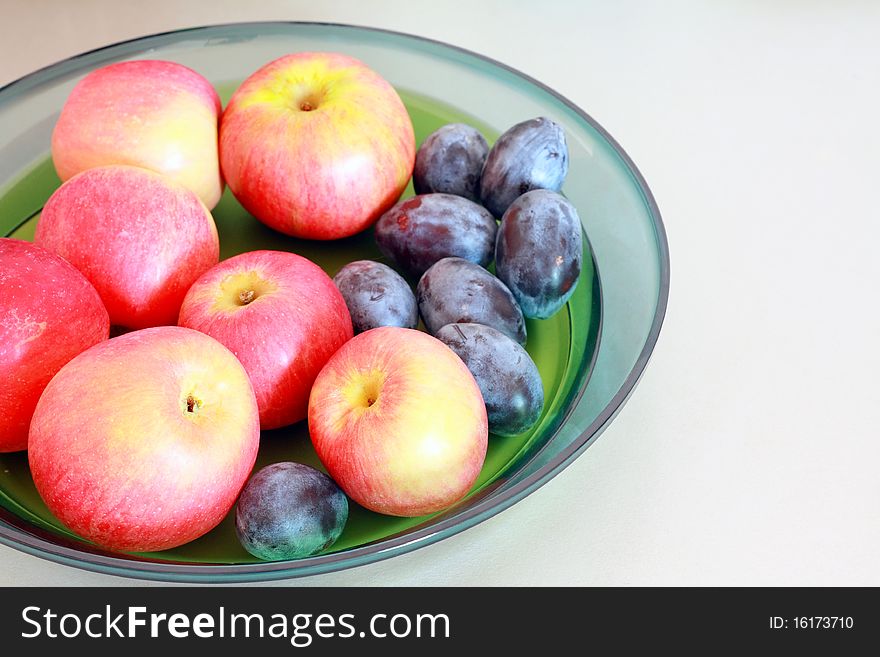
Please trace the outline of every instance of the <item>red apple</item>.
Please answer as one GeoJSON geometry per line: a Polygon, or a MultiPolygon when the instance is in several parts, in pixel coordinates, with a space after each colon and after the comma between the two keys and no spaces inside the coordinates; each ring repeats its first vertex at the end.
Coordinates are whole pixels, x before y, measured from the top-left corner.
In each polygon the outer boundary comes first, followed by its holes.
{"type": "Polygon", "coordinates": [[[275,251],[253,251],[227,259],[207,272],[195,282],[185,297],[180,313],[179,324],[211,335],[231,350],[241,361],[248,373],[255,389],[262,428],[271,430],[306,418],[309,392],[315,377],[333,353],[353,335],[352,322],[345,302],[332,280],[320,267],[305,258],[291,253],[275,251]]]}
{"type": "Polygon", "coordinates": [[[337,53],[306,52],[288,55],[267,64],[247,78],[235,92],[220,120],[220,158],[222,172],[235,196],[247,210],[270,227],[287,234],[312,239],[332,239],[349,236],[367,228],[397,201],[411,177],[415,155],[415,141],[412,123],[400,97],[385,79],[356,59],[337,53]]]}
{"type": "Polygon", "coordinates": [[[226,348],[205,334],[178,327],[161,327],[136,331],[105,341],[78,355],[59,371],[46,388],[38,404],[30,428],[28,457],[35,486],[52,513],[75,533],[103,547],[121,551],[151,551],[175,547],[199,537],[217,525],[229,512],[254,465],[259,443],[258,415],[253,390],[242,366],[226,348]]]}
{"type": "Polygon", "coordinates": [[[52,135],[52,158],[62,182],[89,168],[114,164],[126,164],[140,166],[168,176],[195,192],[210,209],[220,200],[223,188],[218,159],[218,122],[221,106],[217,92],[203,76],[185,66],[169,61],[140,60],[115,63],[94,71],[78,82],[66,100],[52,135]]]}
{"type": "Polygon", "coordinates": [[[176,323],[180,305],[190,285],[219,260],[219,242],[216,226],[210,213],[194,192],[168,178],[139,167],[109,166],[91,169],[75,176],[61,186],[48,200],[37,224],[35,242],[66,259],[83,273],[98,291],[109,313],[111,323],[133,329],[176,323]]]}
{"type": "Polygon", "coordinates": [[[310,396],[308,422],[311,438],[320,459],[332,477],[349,496],[363,506],[377,512],[400,516],[415,516],[441,511],[462,498],[475,482],[486,456],[488,431],[486,410],[478,385],[460,358],[442,342],[421,331],[395,327],[383,327],[363,332],[348,342],[329,360],[315,382],[310,396]]]}
{"type": "Polygon", "coordinates": [[[110,324],[107,312],[97,292],[84,276],[65,260],[33,243],[0,237],[0,367],[0,453],[26,449],[30,421],[41,393],[58,370],[76,355],[95,344],[108,338],[110,324]]]}

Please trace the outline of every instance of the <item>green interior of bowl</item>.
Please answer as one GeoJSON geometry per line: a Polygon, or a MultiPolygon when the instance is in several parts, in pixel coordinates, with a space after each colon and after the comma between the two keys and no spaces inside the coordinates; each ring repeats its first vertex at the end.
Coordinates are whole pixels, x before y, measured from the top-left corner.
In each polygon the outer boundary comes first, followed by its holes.
{"type": "MultiPolygon", "coordinates": [[[[549,320],[527,320],[528,341],[527,349],[537,365],[543,381],[546,399],[543,415],[534,429],[516,437],[491,437],[484,467],[468,498],[484,494],[527,464],[553,435],[572,408],[585,385],[598,347],[600,316],[598,276],[587,244],[580,281],[568,304],[549,320]]],[[[260,248],[295,252],[316,262],[332,277],[345,263],[365,258],[388,262],[377,249],[371,230],[347,239],[330,242],[312,242],[287,237],[268,228],[248,214],[227,190],[213,213],[220,233],[221,259],[260,248]]],[[[31,481],[25,453],[0,454],[0,506],[13,516],[17,527],[87,545],[61,525],[46,508],[31,481]]],[[[0,196],[0,235],[31,240],[42,205],[60,183],[49,158],[48,154],[0,196]]],[[[257,561],[238,544],[231,516],[202,538],[175,549],[138,556],[146,559],[179,563],[243,564],[257,561]]],[[[401,518],[379,515],[353,504],[343,536],[326,552],[336,552],[386,539],[425,523],[431,517],[401,518]]],[[[481,129],[491,144],[498,134],[475,118],[433,98],[399,89],[414,124],[417,143],[445,123],[464,122],[481,129]]],[[[321,467],[308,436],[305,421],[287,428],[263,432],[256,468],[280,461],[294,461],[321,467]]],[[[217,85],[225,104],[237,84],[217,85]]],[[[413,194],[411,184],[404,196],[413,194]]]]}

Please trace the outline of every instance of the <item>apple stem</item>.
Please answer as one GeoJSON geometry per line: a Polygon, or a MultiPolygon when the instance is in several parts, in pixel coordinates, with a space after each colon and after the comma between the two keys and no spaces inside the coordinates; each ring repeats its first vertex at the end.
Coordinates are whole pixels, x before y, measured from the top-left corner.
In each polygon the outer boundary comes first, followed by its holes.
{"type": "Polygon", "coordinates": [[[199,403],[192,395],[188,395],[186,400],[187,406],[187,412],[193,413],[199,408],[199,403]]]}
{"type": "Polygon", "coordinates": [[[238,297],[239,305],[246,305],[252,302],[256,296],[254,290],[244,290],[239,293],[238,297]]]}

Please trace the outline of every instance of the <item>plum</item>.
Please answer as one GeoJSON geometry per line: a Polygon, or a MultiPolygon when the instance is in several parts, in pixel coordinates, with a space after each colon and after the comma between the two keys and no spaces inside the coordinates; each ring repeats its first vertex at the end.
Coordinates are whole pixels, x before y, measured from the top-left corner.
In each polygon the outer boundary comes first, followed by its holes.
{"type": "Polygon", "coordinates": [[[501,281],[479,265],[457,257],[449,257],[440,260],[427,270],[418,283],[416,294],[420,314],[427,330],[433,335],[445,324],[463,322],[476,323],[492,326],[520,344],[525,344],[527,336],[523,315],[512,293],[501,281]]]}
{"type": "Polygon", "coordinates": [[[492,262],[498,222],[484,207],[462,197],[443,193],[434,193],[414,196],[398,203],[380,217],[375,226],[375,238],[379,249],[412,276],[418,277],[437,261],[444,257],[457,256],[486,267],[492,262]]]}
{"type": "Polygon", "coordinates": [[[486,139],[476,128],[462,123],[451,123],[443,126],[428,136],[421,145],[416,154],[413,175],[413,183],[416,194],[440,192],[461,196],[475,202],[479,202],[479,188],[481,172],[489,150],[486,139]]]}
{"type": "Polygon", "coordinates": [[[481,174],[481,202],[495,217],[501,217],[512,202],[521,195],[534,189],[560,190],[567,174],[569,157],[564,131],[560,125],[547,117],[539,117],[516,124],[501,135],[490,150],[481,174]]]}
{"type": "Polygon", "coordinates": [[[506,335],[491,327],[474,323],[451,323],[437,331],[436,337],[452,349],[462,360],[471,372],[480,388],[487,410],[489,429],[492,433],[503,436],[517,435],[531,429],[540,418],[544,403],[544,394],[542,381],[536,365],[526,350],[506,335]]]}
{"type": "Polygon", "coordinates": [[[281,560],[308,557],[332,545],[342,533],[348,516],[348,498],[329,476],[307,465],[289,462],[281,462],[264,467],[251,477],[240,494],[235,511],[236,532],[243,547],[252,555],[262,560],[281,560]]]}
{"type": "Polygon", "coordinates": [[[509,288],[517,300],[524,315],[530,318],[546,319],[555,314],[573,294],[579,278],[583,257],[582,226],[576,209],[563,195],[547,190],[533,190],[517,198],[503,216],[496,243],[496,274],[509,288]]]}
{"type": "Polygon", "coordinates": [[[393,326],[407,328],[417,328],[419,317],[416,299],[409,285],[396,271],[384,264],[369,260],[359,260],[348,264],[338,271],[333,280],[346,302],[352,321],[354,332],[358,333],[381,326],[393,326]]]}

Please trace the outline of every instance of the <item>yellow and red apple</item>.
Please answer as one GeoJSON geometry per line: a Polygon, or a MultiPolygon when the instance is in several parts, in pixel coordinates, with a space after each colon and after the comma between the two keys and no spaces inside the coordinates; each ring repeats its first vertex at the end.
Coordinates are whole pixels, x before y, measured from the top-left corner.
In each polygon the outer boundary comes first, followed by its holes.
{"type": "Polygon", "coordinates": [[[219,260],[219,239],[212,215],[194,192],[166,177],[139,167],[116,165],[90,169],[73,177],[56,190],[47,202],[38,221],[35,236],[36,243],[63,257],[81,271],[97,290],[109,313],[112,324],[135,329],[176,323],[181,303],[191,284],[219,260]]]}
{"type": "Polygon", "coordinates": [[[263,430],[277,428],[305,419],[310,389],[318,373],[335,351],[353,336],[351,317],[344,299],[329,276],[313,262],[296,254],[277,251],[252,251],[224,260],[200,277],[188,291],[180,310],[179,324],[211,335],[232,351],[243,364],[254,386],[263,430]]]}
{"type": "Polygon", "coordinates": [[[84,350],[108,338],[110,325],[108,314],[97,292],[83,275],[62,258],[32,243],[0,237],[0,383],[0,453],[27,449],[28,428],[39,397],[50,380],[67,362],[84,350]]]}
{"type": "Polygon", "coordinates": [[[114,164],[137,165],[168,176],[195,192],[208,208],[213,208],[220,199],[223,189],[218,156],[218,124],[221,107],[219,96],[211,84],[200,74],[182,65],[169,61],[139,60],[112,64],[91,72],[76,85],[65,102],[53,132],[51,146],[53,162],[62,182],[89,168],[114,164]]]}
{"type": "Polygon", "coordinates": [[[323,368],[313,386],[309,403],[308,426],[316,452],[332,477],[349,496],[364,507],[380,513],[401,516],[417,516],[443,510],[463,498],[475,482],[485,460],[488,433],[486,409],[478,385],[460,358],[442,342],[418,330],[383,326],[361,333],[341,347],[323,368]]]}
{"type": "Polygon", "coordinates": [[[30,426],[28,456],[35,487],[53,514],[73,532],[105,548],[122,551],[150,551],[171,548],[197,538],[216,526],[228,514],[254,465],[259,443],[259,426],[255,395],[242,365],[223,345],[200,332],[178,327],[159,327],[132,332],[100,343],[76,356],[55,375],[39,400],[30,426]]]}
{"type": "Polygon", "coordinates": [[[220,168],[233,194],[248,211],[273,229],[298,237],[327,240],[350,236],[367,228],[397,201],[411,177],[415,155],[415,140],[411,119],[397,92],[384,78],[360,61],[339,53],[305,52],[284,56],[263,66],[244,81],[231,98],[220,120],[220,168]]]}

